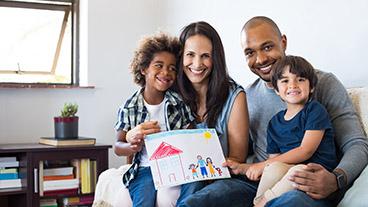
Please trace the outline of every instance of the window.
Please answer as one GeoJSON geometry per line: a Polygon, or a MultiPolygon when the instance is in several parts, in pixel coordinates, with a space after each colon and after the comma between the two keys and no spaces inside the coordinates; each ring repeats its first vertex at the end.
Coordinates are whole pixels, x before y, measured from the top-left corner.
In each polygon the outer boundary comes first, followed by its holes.
{"type": "Polygon", "coordinates": [[[58,84],[79,85],[79,67],[78,63],[79,51],[79,41],[78,37],[79,31],[79,0],[19,0],[14,1],[0,1],[0,26],[1,30],[0,37],[0,83],[46,84],[58,84]]]}

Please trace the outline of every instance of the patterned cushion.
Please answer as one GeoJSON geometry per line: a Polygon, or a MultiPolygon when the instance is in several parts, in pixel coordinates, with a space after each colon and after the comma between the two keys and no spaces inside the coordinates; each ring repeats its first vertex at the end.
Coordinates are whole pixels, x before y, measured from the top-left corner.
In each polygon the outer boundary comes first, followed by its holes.
{"type": "Polygon", "coordinates": [[[362,88],[352,88],[348,89],[348,92],[352,100],[354,106],[360,118],[361,122],[366,134],[368,133],[368,87],[364,87],[362,88]]]}

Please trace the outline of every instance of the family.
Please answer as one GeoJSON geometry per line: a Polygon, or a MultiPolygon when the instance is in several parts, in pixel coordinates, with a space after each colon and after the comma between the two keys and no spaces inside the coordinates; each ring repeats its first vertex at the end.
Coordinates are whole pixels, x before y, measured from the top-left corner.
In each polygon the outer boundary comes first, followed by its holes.
{"type": "Polygon", "coordinates": [[[368,163],[368,143],[346,90],[340,81],[332,74],[315,69],[307,60],[298,56],[286,55],[287,39],[281,32],[275,22],[268,17],[256,16],[247,21],[241,30],[240,40],[247,64],[250,70],[259,77],[245,89],[234,81],[228,74],[223,45],[218,32],[207,22],[193,22],[182,29],[179,39],[162,33],[143,38],[134,54],[130,67],[135,81],[141,88],[120,107],[116,124],[117,138],[114,148],[115,153],[119,156],[133,156],[132,164],[123,177],[121,185],[126,185],[125,198],[121,200],[121,206],[254,206],[334,206],[368,163]],[[229,168],[233,177],[229,179],[221,179],[210,182],[199,181],[155,191],[144,141],[145,135],[158,132],[185,128],[216,128],[226,161],[223,165],[229,168]]]}

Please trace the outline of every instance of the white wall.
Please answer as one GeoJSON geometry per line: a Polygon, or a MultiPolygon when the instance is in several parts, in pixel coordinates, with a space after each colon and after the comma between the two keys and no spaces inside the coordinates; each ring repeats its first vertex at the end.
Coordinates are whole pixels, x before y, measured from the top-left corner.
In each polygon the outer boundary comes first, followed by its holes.
{"type": "MultiPolygon", "coordinates": [[[[322,2],[303,0],[296,1],[290,0],[267,1],[221,0],[183,0],[111,0],[107,1],[95,0],[88,0],[88,77],[90,85],[95,85],[96,89],[0,89],[0,143],[29,142],[37,142],[40,136],[53,136],[53,124],[52,117],[58,114],[64,102],[77,102],[80,106],[79,114],[80,118],[80,135],[96,137],[99,143],[112,144],[116,138],[113,128],[116,118],[117,109],[137,88],[133,83],[128,67],[134,49],[141,36],[152,33],[159,29],[178,35],[182,27],[194,21],[205,20],[214,26],[222,38],[225,48],[228,66],[231,76],[244,85],[249,84],[256,77],[250,73],[241,50],[239,40],[240,29],[246,20],[255,15],[265,15],[274,19],[288,38],[288,53],[306,57],[315,67],[332,72],[338,76],[347,87],[367,85],[368,69],[363,60],[368,60],[368,54],[365,50],[368,46],[368,12],[368,0],[357,0],[350,2],[343,0],[326,0],[322,2]]],[[[125,159],[116,157],[110,149],[110,166],[115,167],[119,166],[125,159]]]]}

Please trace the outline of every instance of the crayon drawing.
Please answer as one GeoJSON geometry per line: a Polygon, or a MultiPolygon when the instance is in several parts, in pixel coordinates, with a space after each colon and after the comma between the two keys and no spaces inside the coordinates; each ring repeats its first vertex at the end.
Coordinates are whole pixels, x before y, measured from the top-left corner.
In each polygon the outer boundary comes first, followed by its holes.
{"type": "Polygon", "coordinates": [[[176,130],[147,135],[145,139],[145,143],[150,161],[151,170],[156,190],[157,188],[172,186],[203,180],[218,179],[229,178],[230,176],[228,169],[221,166],[221,165],[225,160],[218,137],[214,129],[189,129],[187,130],[176,130]]]}

